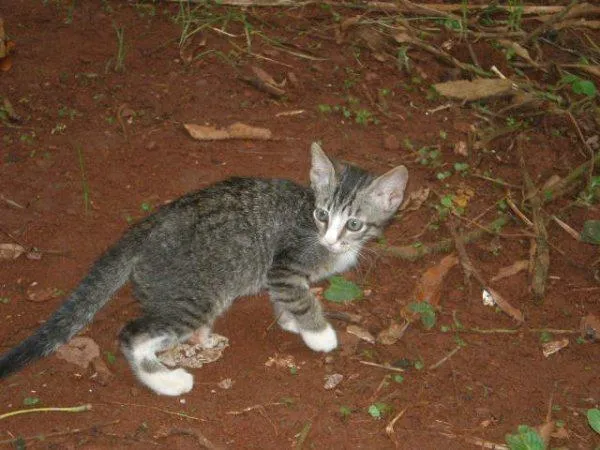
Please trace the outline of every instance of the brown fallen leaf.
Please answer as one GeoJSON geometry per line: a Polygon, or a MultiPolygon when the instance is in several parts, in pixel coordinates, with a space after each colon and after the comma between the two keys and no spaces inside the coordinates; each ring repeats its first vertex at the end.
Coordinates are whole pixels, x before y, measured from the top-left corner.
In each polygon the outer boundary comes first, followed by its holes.
{"type": "Polygon", "coordinates": [[[60,291],[55,288],[49,287],[44,287],[40,286],[37,282],[33,282],[27,287],[25,294],[27,300],[34,302],[44,302],[54,298],[60,297],[61,295],[60,291]]]}
{"type": "Polygon", "coordinates": [[[87,369],[90,364],[95,358],[99,358],[100,354],[100,350],[98,344],[90,338],[86,337],[75,337],[59,348],[56,352],[57,357],[82,368],[83,369],[87,369]]]}
{"type": "Polygon", "coordinates": [[[531,58],[527,49],[518,43],[510,40],[504,39],[499,39],[497,42],[504,48],[512,50],[515,54],[528,62],[533,66],[540,69],[540,65],[536,61],[531,58]]]}
{"type": "Polygon", "coordinates": [[[428,198],[430,193],[430,189],[426,187],[423,187],[419,189],[410,193],[408,197],[403,203],[400,209],[402,211],[413,211],[419,209],[428,198]]]}
{"type": "Polygon", "coordinates": [[[405,322],[405,323],[401,325],[393,321],[390,326],[379,333],[377,337],[377,341],[385,345],[392,345],[402,338],[409,325],[409,322],[405,322]]]}
{"type": "Polygon", "coordinates": [[[203,141],[210,140],[241,139],[249,139],[268,140],[272,138],[272,134],[270,130],[265,128],[253,127],[239,122],[231,125],[225,128],[219,129],[209,126],[205,126],[194,124],[184,124],[184,126],[192,138],[203,141]]]}
{"type": "Polygon", "coordinates": [[[496,291],[488,287],[486,289],[492,297],[495,304],[504,312],[520,323],[524,322],[524,316],[522,312],[518,309],[512,306],[509,302],[505,300],[503,296],[496,291]]]}
{"type": "Polygon", "coordinates": [[[415,288],[413,296],[416,302],[427,302],[435,307],[439,307],[442,283],[449,270],[458,264],[459,260],[454,254],[446,255],[436,266],[431,267],[424,272],[415,288]]]}
{"type": "Polygon", "coordinates": [[[520,272],[524,270],[528,270],[529,266],[529,260],[519,260],[509,266],[498,269],[498,273],[489,281],[493,282],[515,275],[520,272]]]}
{"type": "Polygon", "coordinates": [[[569,338],[564,338],[559,340],[549,342],[542,344],[542,350],[543,354],[546,358],[555,353],[568,346],[569,344],[569,338]]]}
{"type": "Polygon", "coordinates": [[[580,329],[582,337],[593,342],[600,340],[600,318],[593,314],[589,314],[582,318],[580,325],[580,329]]]}
{"type": "Polygon", "coordinates": [[[0,260],[15,260],[25,252],[25,248],[19,244],[9,243],[0,243],[0,260]]]}
{"type": "Polygon", "coordinates": [[[366,341],[372,344],[375,344],[375,339],[371,333],[365,329],[357,325],[347,325],[346,332],[355,336],[362,340],[366,341]]]}
{"type": "Polygon", "coordinates": [[[508,95],[514,93],[511,80],[502,79],[488,79],[479,78],[472,80],[463,80],[451,81],[433,84],[434,89],[441,95],[451,98],[467,101],[473,101],[503,95],[508,95]]]}

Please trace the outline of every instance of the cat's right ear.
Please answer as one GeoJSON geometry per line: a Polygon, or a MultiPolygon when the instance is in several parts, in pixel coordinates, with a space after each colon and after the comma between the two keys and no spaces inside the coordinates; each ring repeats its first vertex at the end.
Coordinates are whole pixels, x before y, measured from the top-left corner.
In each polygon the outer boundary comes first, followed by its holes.
{"type": "Polygon", "coordinates": [[[326,156],[321,147],[318,143],[313,142],[311,146],[312,161],[310,175],[312,189],[320,190],[334,183],[335,177],[335,169],[333,164],[330,159],[326,156]]]}

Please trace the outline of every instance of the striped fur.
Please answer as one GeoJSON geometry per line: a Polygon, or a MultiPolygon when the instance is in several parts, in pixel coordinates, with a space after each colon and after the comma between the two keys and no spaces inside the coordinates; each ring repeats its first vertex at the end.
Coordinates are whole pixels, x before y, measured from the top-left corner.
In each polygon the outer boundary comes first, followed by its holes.
{"type": "Polygon", "coordinates": [[[133,227],[93,265],[89,273],[53,316],[32,335],[16,347],[0,357],[0,377],[4,377],[43,356],[50,354],[88,324],[96,313],[122,285],[130,281],[143,310],[141,317],[125,325],[120,334],[122,350],[140,381],[154,391],[164,395],[182,395],[193,387],[193,376],[182,369],[170,370],[159,361],[156,354],[194,336],[210,342],[210,331],[216,318],[226,311],[236,298],[268,289],[278,321],[283,329],[299,334],[307,345],[315,351],[332,351],[337,345],[336,333],[323,316],[321,305],[308,290],[310,283],[353,267],[364,243],[381,232],[400,204],[407,180],[406,168],[399,167],[378,178],[358,168],[331,162],[316,143],[312,145],[311,189],[286,180],[249,178],[234,178],[186,195],[162,208],[133,227]],[[327,215],[327,220],[316,220],[316,209],[327,215]]]}

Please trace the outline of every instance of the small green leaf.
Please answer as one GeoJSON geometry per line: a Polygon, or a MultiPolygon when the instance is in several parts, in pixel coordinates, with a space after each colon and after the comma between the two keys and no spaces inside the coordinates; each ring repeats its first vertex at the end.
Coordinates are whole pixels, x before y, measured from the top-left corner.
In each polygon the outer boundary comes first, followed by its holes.
{"type": "Polygon", "coordinates": [[[38,404],[40,401],[41,400],[37,397],[25,397],[23,401],[23,404],[26,406],[32,406],[38,404]]]}
{"type": "Polygon", "coordinates": [[[340,406],[339,412],[341,416],[342,420],[346,420],[349,418],[352,413],[352,409],[346,406],[340,406]]]}
{"type": "Polygon", "coordinates": [[[434,308],[429,303],[425,301],[426,302],[414,302],[409,305],[409,310],[420,315],[421,322],[426,329],[430,329],[434,327],[436,322],[436,313],[434,308]]]}
{"type": "Polygon", "coordinates": [[[116,362],[116,357],[112,352],[108,351],[105,352],[106,358],[108,363],[112,365],[116,362]]]}
{"type": "Polygon", "coordinates": [[[589,409],[587,412],[587,416],[588,422],[591,427],[596,433],[600,434],[600,409],[596,408],[592,408],[594,409],[589,409]]]}
{"type": "Polygon", "coordinates": [[[454,167],[455,171],[459,172],[463,172],[469,169],[469,164],[467,163],[458,163],[458,162],[454,164],[454,167]]]}
{"type": "Polygon", "coordinates": [[[402,383],[404,381],[404,377],[402,375],[398,374],[397,374],[393,376],[393,380],[397,383],[402,383]]]}
{"type": "Polygon", "coordinates": [[[414,366],[416,370],[420,370],[424,369],[425,365],[423,361],[420,359],[414,362],[414,366]]]}
{"type": "Polygon", "coordinates": [[[571,86],[573,91],[577,94],[582,94],[587,96],[592,97],[596,96],[597,92],[595,84],[591,81],[582,79],[577,79],[572,82],[571,86]]]}
{"type": "Polygon", "coordinates": [[[545,446],[543,440],[535,430],[525,425],[519,425],[517,434],[508,434],[505,436],[506,442],[511,450],[544,450],[545,446]]]}
{"type": "Polygon", "coordinates": [[[540,342],[544,343],[548,343],[549,342],[553,339],[553,335],[549,332],[547,331],[543,331],[540,335],[540,342]]]}
{"type": "Polygon", "coordinates": [[[600,245],[600,220],[589,220],[584,222],[583,229],[581,233],[581,237],[582,241],[593,244],[600,245]]]}
{"type": "Polygon", "coordinates": [[[444,195],[440,200],[441,205],[447,208],[451,208],[453,203],[451,195],[444,195]]]}
{"type": "Polygon", "coordinates": [[[329,279],[330,285],[324,292],[324,296],[327,300],[338,303],[348,302],[362,298],[363,292],[356,284],[351,281],[347,280],[340,276],[334,276],[329,279]]]}
{"type": "Polygon", "coordinates": [[[369,405],[368,412],[373,418],[380,419],[382,415],[380,409],[374,404],[370,406],[369,405]]]}

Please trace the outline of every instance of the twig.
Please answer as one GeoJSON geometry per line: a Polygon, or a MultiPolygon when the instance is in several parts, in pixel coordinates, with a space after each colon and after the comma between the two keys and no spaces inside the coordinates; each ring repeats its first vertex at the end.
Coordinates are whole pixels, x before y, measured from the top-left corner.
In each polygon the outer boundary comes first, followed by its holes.
{"type": "Polygon", "coordinates": [[[429,367],[428,370],[433,370],[437,368],[443,364],[448,360],[462,348],[459,344],[446,355],[441,359],[429,367]]]}
{"type": "Polygon", "coordinates": [[[507,301],[496,291],[492,289],[472,263],[466,251],[465,245],[461,238],[457,235],[456,231],[451,223],[449,223],[448,228],[454,238],[457,252],[465,274],[473,276],[480,284],[482,288],[486,290],[491,294],[499,308],[504,312],[521,324],[524,320],[523,313],[518,309],[514,307],[507,301]]]}
{"type": "Polygon", "coordinates": [[[166,435],[162,435],[157,438],[162,439],[175,435],[181,435],[194,437],[197,441],[200,446],[213,450],[218,450],[224,448],[213,443],[207,438],[199,431],[194,429],[171,429],[166,435]]]}
{"type": "Polygon", "coordinates": [[[551,215],[552,219],[567,233],[577,241],[581,241],[581,239],[580,234],[569,225],[554,215],[551,215]]]}
{"type": "MultiPolygon", "coordinates": [[[[43,437],[44,439],[82,433],[88,431],[96,430],[96,429],[116,424],[120,422],[120,420],[114,420],[114,421],[93,425],[89,427],[83,428],[77,428],[70,430],[63,431],[44,434],[43,437]]],[[[0,441],[0,445],[7,444],[13,444],[24,441],[40,440],[41,435],[34,435],[36,436],[22,437],[0,441]]]]}
{"type": "Polygon", "coordinates": [[[590,156],[589,179],[588,183],[591,187],[591,181],[593,177],[595,156],[594,151],[587,142],[575,118],[571,112],[567,110],[567,115],[571,121],[578,135],[584,146],[587,150],[590,156]]]}
{"type": "Polygon", "coordinates": [[[380,364],[367,361],[359,360],[358,362],[365,365],[369,366],[376,367],[391,371],[403,373],[404,369],[391,366],[387,364],[380,364]]]}
{"type": "Polygon", "coordinates": [[[285,403],[281,402],[273,402],[269,403],[263,404],[258,404],[247,407],[241,410],[235,410],[227,411],[226,414],[233,415],[240,415],[253,410],[263,408],[263,410],[265,406],[278,406],[285,405],[285,403]]]}
{"type": "MultiPolygon", "coordinates": [[[[381,246],[383,251],[393,256],[411,261],[414,261],[430,254],[449,252],[455,248],[455,240],[447,238],[431,244],[426,244],[416,247],[412,245],[400,246],[381,246]]],[[[490,230],[496,230],[505,225],[508,221],[508,216],[502,214],[501,216],[479,229],[471,231],[460,236],[460,240],[466,244],[474,241],[489,233],[490,230]]]]}
{"type": "Polygon", "coordinates": [[[19,209],[25,209],[25,207],[14,201],[8,198],[1,194],[0,195],[0,200],[4,201],[5,202],[9,205],[19,209]]]}
{"type": "Polygon", "coordinates": [[[184,413],[171,411],[157,407],[148,405],[138,404],[133,403],[111,402],[107,402],[104,404],[109,404],[123,406],[127,406],[145,408],[158,411],[167,414],[182,417],[189,419],[200,421],[206,421],[206,419],[196,417],[188,415],[184,413]]]}
{"type": "Polygon", "coordinates": [[[533,228],[534,226],[533,222],[518,208],[511,198],[507,197],[505,200],[510,209],[525,223],[528,227],[533,228]]]}
{"type": "MultiPolygon", "coordinates": [[[[536,244],[534,256],[533,273],[531,284],[534,299],[539,302],[543,299],[545,292],[548,275],[550,260],[550,255],[548,241],[548,235],[542,215],[542,199],[536,194],[529,199],[532,209],[534,229],[536,235],[535,240],[536,244]]],[[[517,151],[525,186],[529,193],[536,192],[536,188],[527,170],[522,147],[522,138],[517,139],[517,151]]]]}
{"type": "Polygon", "coordinates": [[[570,4],[544,22],[544,23],[533,30],[523,39],[523,43],[526,44],[537,39],[539,36],[551,28],[555,24],[562,20],[573,7],[578,4],[578,0],[572,0],[570,4]]]}
{"type": "Polygon", "coordinates": [[[464,328],[456,331],[458,332],[462,332],[482,334],[516,334],[520,332],[540,333],[563,334],[580,334],[580,330],[570,329],[539,328],[506,328],[508,329],[498,328],[485,329],[483,328],[473,327],[471,328],[464,328]]]}
{"type": "Polygon", "coordinates": [[[80,406],[72,407],[49,407],[37,408],[25,409],[17,410],[0,415],[0,420],[19,415],[24,414],[43,412],[69,412],[74,413],[88,411],[92,409],[92,404],[85,404],[80,406]]]}

